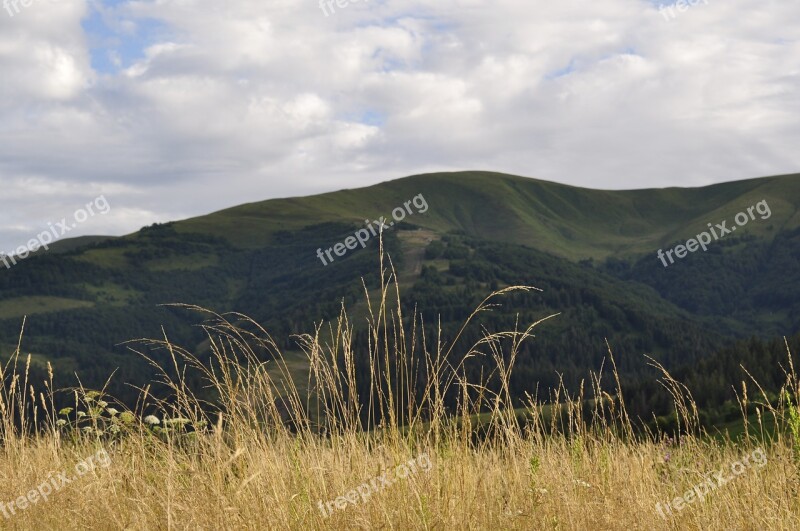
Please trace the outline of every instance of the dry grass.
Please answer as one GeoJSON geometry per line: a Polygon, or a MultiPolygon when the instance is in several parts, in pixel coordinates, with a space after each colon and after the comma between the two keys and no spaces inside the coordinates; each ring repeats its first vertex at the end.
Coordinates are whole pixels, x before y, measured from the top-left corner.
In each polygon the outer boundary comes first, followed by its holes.
{"type": "MultiPolygon", "coordinates": [[[[338,321],[300,338],[311,367],[306,396],[300,396],[273,341],[265,331],[241,315],[211,315],[205,326],[213,352],[212,360],[202,360],[166,340],[145,342],[141,354],[166,349],[173,365],[163,378],[174,394],[169,402],[157,402],[145,389],[132,417],[108,411],[105,396],[76,389],[76,409],[65,416],[53,410],[53,382],[28,382],[26,360],[18,354],[3,371],[4,390],[0,400],[2,447],[0,451],[0,500],[6,504],[40,485],[51,472],[73,472],[75,464],[103,448],[110,455],[110,467],[98,467],[24,510],[0,518],[1,527],[11,529],[575,529],[800,529],[797,468],[798,388],[793,368],[788,372],[786,392],[778,405],[762,397],[762,414],[774,416],[779,428],[774,436],[761,435],[758,426],[750,426],[751,436],[737,443],[712,439],[699,432],[691,395],[664,371],[664,384],[673,394],[686,434],[673,443],[658,434],[641,434],[633,429],[615,379],[610,394],[603,391],[600,376],[594,375],[587,398],[582,390],[572,397],[562,388],[549,400],[562,405],[557,411],[532,398],[528,405],[533,420],[522,427],[511,409],[507,388],[466,381],[462,360],[482,354],[496,363],[494,378],[507,383],[520,343],[528,339],[533,328],[489,335],[461,356],[434,338],[420,337],[419,319],[386,307],[386,300],[398,300],[390,273],[384,274],[381,304],[369,309],[371,348],[369,371],[357,370],[350,344],[352,328],[344,311],[338,321]],[[761,446],[767,460],[666,519],[659,516],[655,505],[672,499],[761,446]],[[429,455],[431,466],[325,518],[317,505],[343,495],[384,472],[421,455],[429,455]],[[219,397],[215,404],[203,404],[189,391],[182,378],[190,371],[201,371],[219,397]],[[156,428],[140,421],[154,404],[160,407],[159,418],[183,418],[193,430],[156,428]],[[460,397],[456,412],[444,407],[447,392],[460,397]],[[270,363],[286,373],[278,380],[270,363]],[[265,350],[276,360],[263,364],[265,350]],[[474,436],[480,422],[485,436],[474,436]]],[[[516,287],[497,292],[476,311],[476,316],[505,293],[532,288],[516,287]]]]}

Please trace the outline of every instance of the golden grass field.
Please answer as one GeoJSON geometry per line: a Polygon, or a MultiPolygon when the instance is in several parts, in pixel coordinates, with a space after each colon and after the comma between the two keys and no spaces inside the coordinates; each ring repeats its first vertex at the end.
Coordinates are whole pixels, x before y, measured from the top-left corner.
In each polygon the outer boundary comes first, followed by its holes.
{"type": "MultiPolygon", "coordinates": [[[[530,422],[521,426],[504,386],[495,391],[463,377],[460,360],[482,353],[495,361],[501,381],[509,381],[519,343],[529,339],[533,329],[490,334],[466,353],[450,352],[433,337],[418,341],[419,330],[385,302],[393,285],[386,276],[381,303],[368,309],[372,343],[370,374],[356,374],[350,343],[352,327],[344,311],[339,320],[300,338],[311,368],[307,380],[297,387],[268,333],[240,315],[209,315],[205,327],[213,355],[210,363],[163,339],[144,343],[143,356],[157,347],[169,353],[173,366],[162,374],[174,395],[169,402],[157,402],[144,388],[139,405],[129,412],[101,392],[75,389],[73,410],[56,412],[52,400],[56,382],[28,382],[27,357],[20,349],[3,369],[4,389],[0,401],[2,448],[0,455],[0,525],[4,529],[204,529],[252,529],[521,530],[800,529],[800,422],[797,379],[792,367],[780,402],[771,404],[753,384],[749,401],[761,402],[760,413],[778,426],[772,434],[750,424],[747,437],[736,441],[710,437],[698,429],[690,393],[664,371],[664,384],[671,391],[686,434],[674,441],[661,434],[634,430],[615,378],[606,392],[595,374],[587,390],[559,391],[546,402],[560,404],[556,409],[532,397],[527,406],[530,422]],[[662,517],[655,504],[673,501],[723,468],[732,480],[662,517]],[[200,371],[219,398],[216,404],[201,404],[183,382],[184,371],[200,371]],[[401,475],[400,465],[416,459],[420,465],[389,485],[372,480],[385,473],[401,475]],[[447,410],[442,397],[447,390],[461,397],[458,411],[447,410]],[[64,472],[74,480],[55,489],[50,473],[64,472]],[[365,402],[356,401],[356,382],[368,381],[365,402]],[[347,494],[365,484],[373,489],[365,499],[347,494]],[[359,414],[357,403],[369,403],[372,414],[359,414]],[[332,514],[324,516],[319,503],[331,502],[332,514]],[[85,460],[100,453],[108,458],[89,465],[85,460]],[[276,361],[261,362],[263,351],[271,352],[276,361]],[[395,365],[394,378],[382,368],[395,365]],[[430,349],[409,347],[420,344],[437,345],[430,349]],[[479,424],[484,436],[474,436],[479,424]],[[152,419],[152,406],[161,408],[152,419]]],[[[506,288],[488,298],[486,304],[508,292],[525,288],[506,288]]]]}

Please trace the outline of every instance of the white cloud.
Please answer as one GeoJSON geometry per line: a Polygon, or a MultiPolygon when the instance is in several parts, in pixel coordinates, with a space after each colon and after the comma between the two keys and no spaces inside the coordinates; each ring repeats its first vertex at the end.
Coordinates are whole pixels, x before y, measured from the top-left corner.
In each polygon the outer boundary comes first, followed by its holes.
{"type": "Polygon", "coordinates": [[[8,201],[0,234],[0,249],[29,239],[24,229],[50,219],[48,212],[70,212],[103,191],[117,208],[85,229],[89,232],[127,232],[153,221],[195,215],[259,198],[298,195],[362,185],[430,170],[490,169],[592,187],[690,186],[799,170],[799,53],[800,8],[783,0],[709,0],[666,21],[651,2],[626,0],[564,1],[399,0],[358,2],[325,17],[316,0],[156,0],[103,5],[93,0],[62,0],[56,4],[41,0],[11,17],[0,9],[0,187],[8,201]],[[92,57],[105,57],[108,65],[92,68],[92,57]]]}

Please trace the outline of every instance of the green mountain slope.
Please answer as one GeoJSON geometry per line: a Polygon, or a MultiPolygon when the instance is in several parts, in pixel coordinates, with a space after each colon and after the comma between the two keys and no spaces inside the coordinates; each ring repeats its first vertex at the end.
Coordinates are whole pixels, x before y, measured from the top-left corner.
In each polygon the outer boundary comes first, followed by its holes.
{"type": "MultiPolygon", "coordinates": [[[[556,385],[559,373],[568,381],[578,381],[603,361],[606,337],[620,354],[618,362],[625,377],[635,381],[647,377],[643,354],[653,355],[671,367],[691,365],[736,340],[753,335],[770,338],[800,330],[800,176],[769,177],[693,189],[618,191],[591,190],[496,173],[463,172],[414,176],[360,189],[247,204],[189,220],[148,227],[125,237],[64,241],[58,253],[41,253],[0,274],[0,354],[6,355],[17,340],[23,316],[27,315],[25,346],[40,364],[49,359],[64,373],[78,372],[86,385],[101,385],[113,369],[120,369],[111,389],[120,397],[133,393],[124,383],[143,383],[153,372],[120,343],[138,337],[161,337],[164,329],[175,342],[202,350],[204,337],[192,326],[199,317],[160,304],[177,302],[198,304],[219,311],[240,311],[265,324],[284,349],[296,348],[289,335],[310,330],[315,322],[337,317],[343,301],[359,323],[365,314],[362,277],[371,291],[377,286],[378,238],[324,266],[316,249],[329,249],[365,227],[365,220],[391,219],[392,210],[417,197],[423,197],[428,210],[416,210],[384,234],[386,250],[399,268],[407,316],[418,307],[432,324],[440,315],[445,336],[452,336],[475,305],[494,288],[516,284],[534,285],[544,292],[513,297],[464,336],[466,341],[477,339],[481,324],[495,330],[512,327],[519,313],[522,323],[560,312],[560,317],[547,322],[521,355],[513,392],[533,392],[537,383],[556,385]],[[665,269],[655,254],[706,230],[708,224],[728,219],[761,201],[767,201],[772,216],[753,220],[740,230],[665,269]]],[[[356,324],[356,341],[365,342],[356,324]]]]}
{"type": "MultiPolygon", "coordinates": [[[[388,217],[393,209],[417,194],[423,194],[430,206],[428,213],[414,219],[412,223],[441,233],[460,229],[477,238],[522,244],[570,259],[622,257],[653,252],[668,242],[688,238],[707,228],[707,223],[730,219],[744,208],[766,199],[772,210],[771,224],[786,229],[800,227],[797,199],[800,195],[800,175],[755,179],[692,189],[671,188],[628,191],[608,191],[584,189],[521,177],[485,172],[457,172],[414,176],[355,190],[345,190],[305,198],[279,199],[244,205],[180,223],[177,230],[218,235],[238,246],[257,247],[269,244],[276,230],[296,230],[315,222],[350,222],[358,224],[381,215],[388,217]]],[[[755,225],[748,229],[758,235],[767,235],[766,225],[755,225]]]]}

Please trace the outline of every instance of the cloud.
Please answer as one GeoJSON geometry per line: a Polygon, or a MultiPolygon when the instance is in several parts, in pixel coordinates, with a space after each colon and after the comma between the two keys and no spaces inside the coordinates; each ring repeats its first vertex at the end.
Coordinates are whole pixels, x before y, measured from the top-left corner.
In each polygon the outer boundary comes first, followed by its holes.
{"type": "Polygon", "coordinates": [[[578,1],[454,0],[361,1],[325,14],[315,0],[135,1],[37,0],[12,16],[0,9],[0,173],[6,217],[0,228],[0,248],[16,247],[41,225],[60,218],[104,192],[115,209],[80,228],[81,233],[124,233],[153,222],[195,215],[260,198],[300,195],[357,186],[430,170],[488,169],[598,188],[686,186],[797,171],[800,99],[798,65],[800,13],[790,2],[742,0],[700,2],[667,21],[654,2],[623,0],[578,1]]]}

